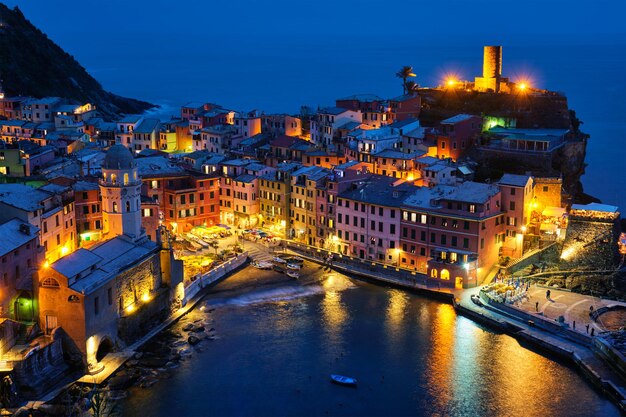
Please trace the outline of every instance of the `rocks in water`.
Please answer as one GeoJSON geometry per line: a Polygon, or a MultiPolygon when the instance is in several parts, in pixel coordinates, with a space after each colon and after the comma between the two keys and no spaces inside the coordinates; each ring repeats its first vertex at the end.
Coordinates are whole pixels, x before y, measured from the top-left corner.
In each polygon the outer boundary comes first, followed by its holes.
{"type": "Polygon", "coordinates": [[[162,357],[158,356],[152,357],[146,357],[142,358],[139,362],[139,366],[142,366],[148,368],[159,368],[163,367],[167,363],[169,359],[169,355],[166,356],[168,357],[162,357]]]}
{"type": "Polygon", "coordinates": [[[182,329],[184,331],[188,332],[193,330],[195,326],[191,323],[187,323],[182,329]]]}
{"type": "Polygon", "coordinates": [[[193,332],[197,333],[204,332],[205,328],[204,326],[198,326],[200,327],[196,327],[191,330],[193,332]]]}
{"type": "Polygon", "coordinates": [[[138,359],[137,360],[142,358],[143,357],[143,353],[142,352],[138,352],[134,354],[134,359],[138,359]]]}
{"type": "Polygon", "coordinates": [[[110,390],[124,390],[131,386],[134,381],[134,377],[126,373],[119,373],[113,377],[108,381],[108,386],[110,390]]]}
{"type": "Polygon", "coordinates": [[[189,344],[193,346],[198,344],[199,342],[200,344],[201,339],[194,335],[190,335],[187,340],[189,344]]]}

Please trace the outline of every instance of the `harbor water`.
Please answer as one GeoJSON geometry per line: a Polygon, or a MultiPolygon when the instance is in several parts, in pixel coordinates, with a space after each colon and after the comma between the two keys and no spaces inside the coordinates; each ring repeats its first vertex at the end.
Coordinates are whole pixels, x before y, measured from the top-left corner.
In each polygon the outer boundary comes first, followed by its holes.
{"type": "Polygon", "coordinates": [[[210,294],[190,316],[172,330],[180,332],[185,323],[200,320],[215,329],[215,340],[205,340],[191,349],[178,368],[170,370],[168,376],[147,389],[133,388],[120,404],[124,416],[284,416],[365,415],[372,416],[417,415],[489,416],[518,415],[583,416],[619,416],[617,408],[566,364],[523,347],[513,338],[492,331],[456,314],[452,306],[400,290],[353,281],[338,273],[323,274],[318,282],[306,285],[295,282],[231,293],[210,294]],[[329,375],[334,373],[357,378],[357,389],[330,383],[329,375]]]}

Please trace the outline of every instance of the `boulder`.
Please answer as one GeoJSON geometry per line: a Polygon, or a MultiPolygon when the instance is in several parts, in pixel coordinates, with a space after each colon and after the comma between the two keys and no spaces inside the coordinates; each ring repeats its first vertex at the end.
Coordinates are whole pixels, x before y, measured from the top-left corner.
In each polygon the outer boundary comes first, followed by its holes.
{"type": "Polygon", "coordinates": [[[197,345],[200,341],[201,340],[197,337],[193,335],[190,335],[187,340],[189,344],[193,346],[193,345],[197,345]]]}
{"type": "Polygon", "coordinates": [[[188,332],[193,330],[195,326],[191,323],[187,323],[182,329],[183,331],[187,331],[188,332]]]}

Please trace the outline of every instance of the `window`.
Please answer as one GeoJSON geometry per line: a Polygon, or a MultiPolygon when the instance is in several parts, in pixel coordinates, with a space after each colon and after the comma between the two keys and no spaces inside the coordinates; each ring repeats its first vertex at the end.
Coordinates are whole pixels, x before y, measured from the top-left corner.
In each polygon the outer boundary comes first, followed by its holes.
{"type": "Polygon", "coordinates": [[[464,230],[469,230],[470,226],[469,228],[469,221],[464,221],[464,230]]]}
{"type": "Polygon", "coordinates": [[[548,186],[543,186],[543,192],[548,192],[548,186]]]}
{"type": "Polygon", "coordinates": [[[436,278],[437,278],[438,274],[436,269],[432,269],[431,272],[431,277],[436,278]]]}
{"type": "Polygon", "coordinates": [[[99,313],[99,297],[95,297],[94,300],[94,311],[95,315],[98,315],[99,313]]]}
{"type": "Polygon", "coordinates": [[[515,188],[511,188],[510,193],[510,195],[515,195],[516,190],[515,188]]]}
{"type": "Polygon", "coordinates": [[[484,238],[481,238],[480,243],[480,248],[483,249],[484,249],[484,238]]]}
{"type": "Polygon", "coordinates": [[[511,211],[515,210],[515,202],[513,201],[511,201],[509,207],[510,205],[510,210],[513,210],[511,211]]]}
{"type": "Polygon", "coordinates": [[[470,204],[468,208],[469,212],[471,213],[475,213],[476,211],[476,205],[472,204],[470,204]]]}
{"type": "Polygon", "coordinates": [[[50,288],[60,288],[60,285],[58,281],[53,278],[46,278],[41,282],[41,286],[43,287],[50,288]]]}
{"type": "Polygon", "coordinates": [[[118,207],[117,202],[113,202],[113,213],[117,213],[118,211],[118,207]]]}
{"type": "Polygon", "coordinates": [[[130,203],[128,200],[126,203],[126,212],[130,212],[131,208],[130,203]]]}
{"type": "Polygon", "coordinates": [[[463,248],[469,248],[469,238],[464,238],[463,241],[463,248]]]}
{"type": "Polygon", "coordinates": [[[454,247],[458,246],[457,245],[457,236],[452,236],[451,239],[451,245],[454,247]]]}

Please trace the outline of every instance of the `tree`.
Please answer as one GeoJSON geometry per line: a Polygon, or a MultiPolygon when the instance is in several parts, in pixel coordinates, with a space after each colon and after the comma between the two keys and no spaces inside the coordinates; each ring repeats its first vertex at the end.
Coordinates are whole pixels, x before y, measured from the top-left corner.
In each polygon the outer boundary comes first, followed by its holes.
{"type": "Polygon", "coordinates": [[[405,86],[406,94],[413,95],[417,94],[420,86],[415,81],[409,80],[410,81],[406,81],[405,86]]]}
{"type": "Polygon", "coordinates": [[[400,71],[399,70],[396,74],[397,77],[402,79],[404,81],[402,82],[403,90],[404,94],[407,94],[407,79],[411,77],[416,77],[416,74],[413,73],[413,68],[410,66],[403,66],[400,71]]]}
{"type": "Polygon", "coordinates": [[[213,248],[215,250],[215,254],[217,258],[217,251],[220,245],[218,240],[214,239],[209,242],[209,246],[213,248]]]}

